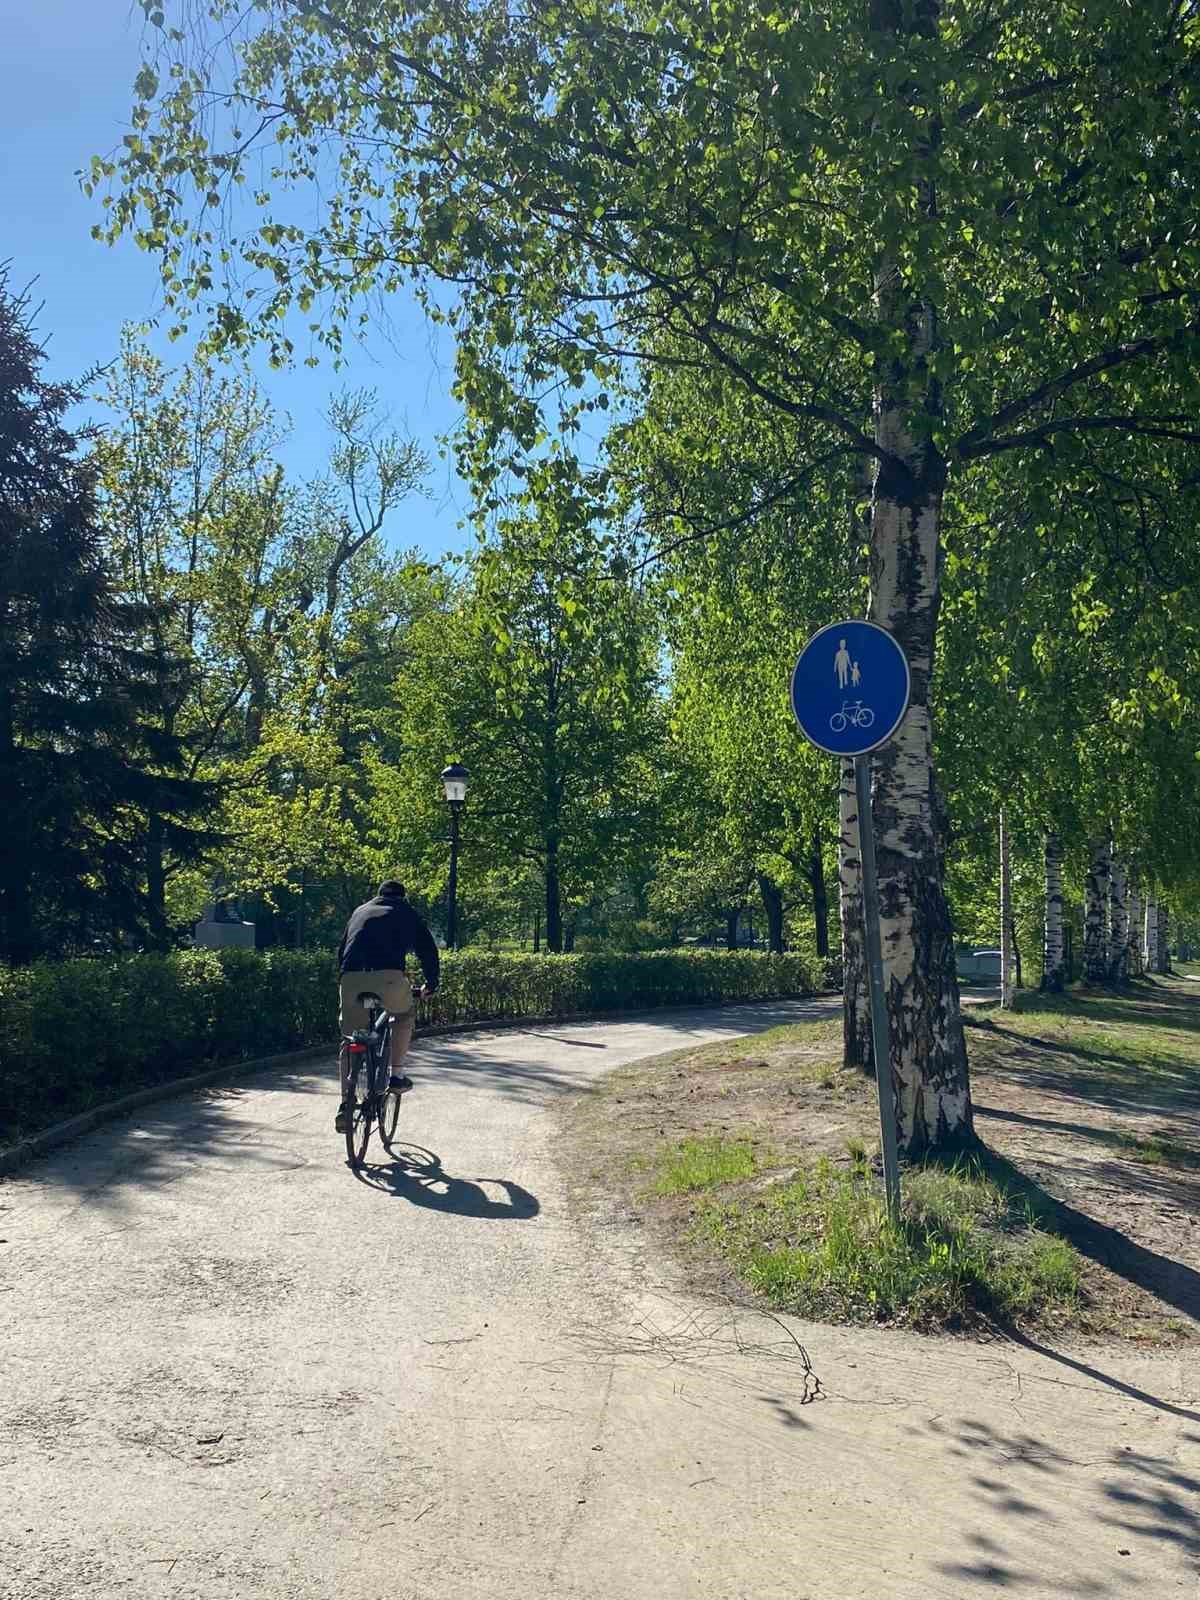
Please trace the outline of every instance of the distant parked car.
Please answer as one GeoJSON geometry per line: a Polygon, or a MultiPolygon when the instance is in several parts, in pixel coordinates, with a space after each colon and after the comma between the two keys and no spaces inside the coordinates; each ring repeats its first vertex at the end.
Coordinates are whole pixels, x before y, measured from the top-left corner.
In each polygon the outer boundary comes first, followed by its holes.
{"type": "Polygon", "coordinates": [[[957,974],[960,981],[999,985],[1001,978],[1001,953],[999,949],[977,949],[972,951],[959,950],[956,959],[957,974]]]}

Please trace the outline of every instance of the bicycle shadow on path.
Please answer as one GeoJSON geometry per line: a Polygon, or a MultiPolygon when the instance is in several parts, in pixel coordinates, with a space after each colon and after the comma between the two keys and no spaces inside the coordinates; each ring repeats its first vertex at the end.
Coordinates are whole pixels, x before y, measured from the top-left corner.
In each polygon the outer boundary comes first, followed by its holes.
{"type": "Polygon", "coordinates": [[[537,1216],[542,1208],[536,1196],[511,1180],[496,1178],[467,1178],[447,1174],[438,1155],[424,1147],[405,1145],[397,1148],[389,1162],[367,1161],[356,1175],[363,1184],[422,1208],[464,1217],[495,1220],[528,1220],[537,1216]],[[488,1185],[504,1192],[505,1199],[494,1199],[482,1185],[488,1185]]]}

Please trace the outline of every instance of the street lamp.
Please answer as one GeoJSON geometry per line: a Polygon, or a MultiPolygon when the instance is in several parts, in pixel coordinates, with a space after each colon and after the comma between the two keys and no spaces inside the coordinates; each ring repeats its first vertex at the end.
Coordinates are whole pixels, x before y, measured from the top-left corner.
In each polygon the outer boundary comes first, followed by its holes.
{"type": "Polygon", "coordinates": [[[450,868],[448,892],[447,948],[457,950],[457,875],[459,836],[459,816],[465,800],[467,785],[470,775],[469,770],[456,762],[442,770],[441,779],[451,814],[450,857],[450,868]]]}

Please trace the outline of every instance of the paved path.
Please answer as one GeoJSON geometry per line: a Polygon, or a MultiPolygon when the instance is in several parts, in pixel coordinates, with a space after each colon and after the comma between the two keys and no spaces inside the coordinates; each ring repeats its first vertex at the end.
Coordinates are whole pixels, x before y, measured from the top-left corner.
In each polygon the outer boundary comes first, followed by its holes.
{"type": "Polygon", "coordinates": [[[804,1376],[787,1330],[764,1317],[688,1305],[643,1253],[635,1230],[576,1221],[551,1152],[551,1106],[618,1061],[820,1012],[820,1001],[425,1042],[414,1055],[421,1088],[405,1107],[410,1163],[350,1176],[332,1131],[333,1071],[265,1074],[237,1089],[190,1095],[101,1130],[0,1186],[0,1595],[10,1600],[190,1597],[194,1600],[417,1600],[912,1600],[928,1596],[1194,1596],[1200,1571],[1200,1371],[1196,1357],[1077,1356],[820,1328],[800,1329],[828,1397],[803,1407],[804,1376]]]}

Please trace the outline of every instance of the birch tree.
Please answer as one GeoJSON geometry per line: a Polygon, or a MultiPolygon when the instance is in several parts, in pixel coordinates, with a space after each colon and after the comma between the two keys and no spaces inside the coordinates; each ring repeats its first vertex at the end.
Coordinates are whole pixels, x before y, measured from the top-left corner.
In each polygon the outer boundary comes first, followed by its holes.
{"type": "Polygon", "coordinates": [[[1053,993],[1062,991],[1066,982],[1063,907],[1063,856],[1061,839],[1057,834],[1048,832],[1044,835],[1044,900],[1045,908],[1042,988],[1053,993]]]}
{"type": "Polygon", "coordinates": [[[1104,984],[1108,976],[1108,909],[1111,860],[1109,839],[1105,838],[1091,840],[1085,888],[1084,953],[1084,981],[1090,984],[1104,984]]]}
{"type": "Polygon", "coordinates": [[[1115,984],[1123,983],[1128,976],[1128,937],[1129,933],[1128,880],[1125,864],[1115,855],[1111,864],[1109,890],[1109,932],[1108,971],[1109,981],[1115,984]]]}
{"type": "Polygon", "coordinates": [[[911,1153],[973,1137],[966,1060],[940,863],[930,701],[940,598],[941,516],[946,487],[997,454],[1055,449],[1070,455],[1108,434],[1194,445],[1197,233],[1190,163],[1200,34],[1191,6],[1097,0],[1083,11],[1048,0],[1003,10],[984,0],[895,0],[714,11],[603,0],[583,13],[552,5],[523,11],[453,0],[251,0],[250,5],[142,2],[152,25],[192,18],[140,72],[132,130],[116,159],[96,162],[86,182],[109,189],[105,236],[131,235],[160,258],[167,295],[182,319],[197,301],[210,308],[209,340],[226,346],[259,337],[286,360],[293,309],[334,347],[365,296],[412,279],[457,332],[459,389],[478,426],[464,449],[482,469],[503,472],[506,436],[524,448],[545,429],[540,395],[574,385],[580,407],[621,386],[670,338],[694,364],[731,373],[750,399],[804,424],[809,459],[859,457],[871,463],[870,616],[897,636],[911,663],[913,699],[904,726],[876,763],[875,792],[890,1027],[903,1145],[911,1153]],[[306,226],[290,192],[300,183],[317,199],[317,221],[306,226]],[[250,273],[232,295],[231,257],[250,273]],[[256,181],[264,149],[272,188],[256,181]]]}
{"type": "Polygon", "coordinates": [[[1135,867],[1130,873],[1128,903],[1126,969],[1129,976],[1133,978],[1141,977],[1144,970],[1142,955],[1142,937],[1143,915],[1140,880],[1135,867]]]}

